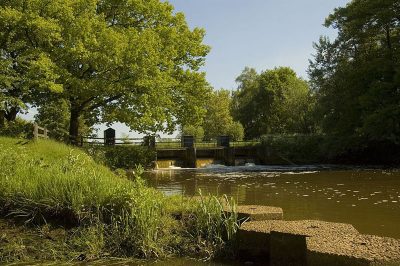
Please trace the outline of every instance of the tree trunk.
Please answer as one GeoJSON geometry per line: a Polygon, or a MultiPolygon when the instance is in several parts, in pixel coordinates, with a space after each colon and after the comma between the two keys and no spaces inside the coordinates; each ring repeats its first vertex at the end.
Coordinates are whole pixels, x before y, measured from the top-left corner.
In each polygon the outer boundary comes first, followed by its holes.
{"type": "Polygon", "coordinates": [[[79,121],[80,113],[77,109],[71,108],[70,123],[69,131],[70,139],[70,143],[73,145],[78,145],[79,133],[79,121]]]}
{"type": "Polygon", "coordinates": [[[4,110],[0,110],[0,128],[3,128],[5,125],[5,112],[4,110]]]}
{"type": "Polygon", "coordinates": [[[17,107],[11,107],[10,110],[5,112],[5,119],[6,117],[7,121],[12,122],[16,120],[17,114],[18,114],[20,109],[17,107]]]}

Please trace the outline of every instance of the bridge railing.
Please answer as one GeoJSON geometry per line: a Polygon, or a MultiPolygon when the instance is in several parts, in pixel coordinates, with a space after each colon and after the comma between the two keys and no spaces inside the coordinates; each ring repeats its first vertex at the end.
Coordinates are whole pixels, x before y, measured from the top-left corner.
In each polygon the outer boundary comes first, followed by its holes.
{"type": "Polygon", "coordinates": [[[261,144],[261,141],[257,140],[249,140],[245,141],[234,141],[230,142],[230,147],[251,147],[261,144]]]}
{"type": "Polygon", "coordinates": [[[182,147],[181,142],[181,140],[177,139],[164,139],[160,140],[156,140],[155,144],[155,148],[158,149],[178,149],[182,147]]]}
{"type": "MultiPolygon", "coordinates": [[[[82,137],[80,138],[80,142],[82,146],[85,145],[105,145],[106,141],[106,138],[93,137],[87,136],[82,137]]],[[[115,139],[115,145],[135,145],[140,146],[138,145],[143,145],[144,141],[142,138],[113,138],[114,141],[115,139]]]]}
{"type": "MultiPolygon", "coordinates": [[[[160,150],[165,149],[184,149],[181,139],[171,138],[165,138],[161,139],[155,139],[155,148],[160,150]]],[[[137,145],[135,146],[145,145],[145,140],[142,138],[113,138],[115,145],[137,145]]],[[[107,142],[105,138],[85,136],[86,137],[81,137],[80,142],[81,146],[88,145],[106,145],[107,142]]],[[[212,140],[208,141],[194,142],[194,147],[200,149],[215,148],[224,147],[218,144],[217,140],[212,140]]],[[[238,148],[241,147],[250,147],[255,146],[261,143],[259,140],[252,140],[250,141],[230,141],[229,146],[238,148]]]]}

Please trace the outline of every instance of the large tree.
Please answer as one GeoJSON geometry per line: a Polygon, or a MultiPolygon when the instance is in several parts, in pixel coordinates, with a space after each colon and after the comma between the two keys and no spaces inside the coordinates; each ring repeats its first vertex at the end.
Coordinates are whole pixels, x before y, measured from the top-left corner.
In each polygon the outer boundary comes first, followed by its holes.
{"type": "Polygon", "coordinates": [[[15,120],[18,113],[22,110],[27,109],[27,103],[33,102],[35,95],[39,95],[50,92],[62,92],[62,85],[55,82],[59,77],[56,72],[56,67],[51,60],[49,54],[45,53],[39,46],[44,48],[59,39],[58,29],[55,24],[35,15],[28,11],[29,5],[28,1],[1,1],[0,4],[0,128],[4,125],[5,120],[11,121],[15,120]],[[12,6],[20,6],[19,10],[12,6]]]}
{"type": "Polygon", "coordinates": [[[204,103],[204,107],[206,111],[203,118],[195,124],[188,124],[183,126],[181,130],[182,134],[195,136],[197,140],[205,139],[208,140],[215,139],[220,136],[230,136],[233,141],[243,140],[244,132],[243,127],[239,122],[234,120],[231,114],[231,109],[232,101],[231,92],[227,90],[222,89],[220,90],[210,92],[204,103]]]}
{"type": "Polygon", "coordinates": [[[231,93],[230,91],[221,89],[222,90],[215,91],[211,94],[206,104],[206,108],[207,112],[204,118],[203,126],[206,139],[214,139],[219,136],[227,135],[231,137],[232,140],[241,140],[243,137],[243,129],[242,125],[238,122],[234,120],[231,114],[231,103],[232,105],[231,93]]]}
{"type": "Polygon", "coordinates": [[[238,87],[234,94],[233,100],[232,111],[235,118],[243,124],[245,131],[246,138],[257,138],[265,134],[282,134],[305,133],[310,133],[314,131],[313,123],[310,115],[312,107],[312,96],[306,81],[298,77],[292,69],[285,67],[282,67],[271,70],[267,70],[259,74],[253,69],[247,67],[237,79],[238,87]]]}
{"type": "MultiPolygon", "coordinates": [[[[364,145],[372,141],[387,141],[400,144],[400,66],[399,62],[400,54],[400,2],[396,0],[354,0],[345,7],[336,9],[326,20],[325,26],[338,29],[338,37],[332,41],[325,37],[321,37],[319,43],[315,44],[316,53],[310,64],[309,72],[312,86],[318,97],[317,109],[324,132],[341,138],[354,139],[363,139],[364,145]]],[[[356,146],[350,141],[346,142],[351,146],[356,146]]]]}
{"type": "Polygon", "coordinates": [[[69,134],[75,140],[79,133],[79,121],[84,114],[92,114],[102,122],[120,121],[141,132],[172,131],[177,124],[186,124],[201,117],[205,112],[201,107],[203,97],[209,90],[203,73],[198,72],[210,47],[202,44],[204,30],[198,29],[190,30],[182,13],[174,13],[173,8],[169,3],[158,0],[4,0],[0,3],[0,23],[2,31],[0,38],[2,64],[6,64],[11,71],[27,66],[14,74],[5,74],[0,80],[2,90],[1,103],[6,96],[7,103],[17,98],[21,103],[31,103],[35,105],[44,105],[49,100],[57,99],[66,101],[69,106],[69,134]],[[20,81],[1,82],[15,76],[21,80],[35,81],[29,83],[13,95],[7,93],[15,87],[20,87],[20,81]],[[12,63],[18,59],[23,62],[12,63]]]}

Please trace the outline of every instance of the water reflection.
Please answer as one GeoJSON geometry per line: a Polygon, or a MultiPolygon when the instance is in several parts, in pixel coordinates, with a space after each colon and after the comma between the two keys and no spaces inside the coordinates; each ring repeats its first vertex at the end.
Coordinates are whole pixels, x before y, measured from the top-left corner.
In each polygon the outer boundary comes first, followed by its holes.
{"type": "Polygon", "coordinates": [[[195,195],[200,188],[204,193],[219,194],[226,194],[233,197],[241,204],[254,204],[278,206],[284,208],[284,217],[289,220],[304,219],[317,219],[330,221],[351,223],[362,233],[382,235],[400,238],[400,229],[398,225],[400,221],[400,174],[399,170],[357,169],[340,169],[330,166],[303,166],[299,167],[265,166],[254,166],[252,167],[222,167],[203,169],[189,169],[159,170],[147,173],[149,184],[169,195],[176,194],[195,195]]]}

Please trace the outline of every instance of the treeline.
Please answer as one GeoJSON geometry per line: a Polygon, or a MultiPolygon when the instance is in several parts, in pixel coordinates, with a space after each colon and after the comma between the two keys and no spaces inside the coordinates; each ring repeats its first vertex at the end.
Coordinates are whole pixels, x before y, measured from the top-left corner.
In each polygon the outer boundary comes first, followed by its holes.
{"type": "Polygon", "coordinates": [[[339,154],[347,154],[351,160],[358,159],[369,161],[382,162],[390,161],[400,164],[400,67],[399,63],[400,53],[400,4],[398,0],[354,0],[345,7],[336,9],[326,20],[325,26],[334,28],[338,30],[338,37],[332,41],[325,37],[321,37],[315,45],[316,52],[314,58],[310,61],[309,74],[311,88],[317,103],[315,107],[316,122],[319,127],[319,132],[331,136],[335,139],[334,145],[329,145],[339,154]]]}
{"type": "Polygon", "coordinates": [[[262,139],[265,145],[273,148],[286,157],[291,157],[298,161],[311,162],[374,163],[400,163],[400,69],[399,65],[400,27],[400,2],[395,0],[354,0],[345,7],[335,9],[325,22],[325,26],[337,29],[338,35],[336,39],[330,40],[326,37],[322,37],[314,44],[315,53],[310,61],[308,70],[309,80],[302,80],[291,68],[279,67],[259,73],[254,69],[246,67],[236,80],[238,87],[231,95],[225,90],[214,93],[214,99],[207,109],[206,118],[213,122],[203,124],[204,131],[213,133],[210,135],[227,134],[236,139],[229,130],[229,125],[235,123],[243,128],[243,136],[247,139],[262,139]]]}

